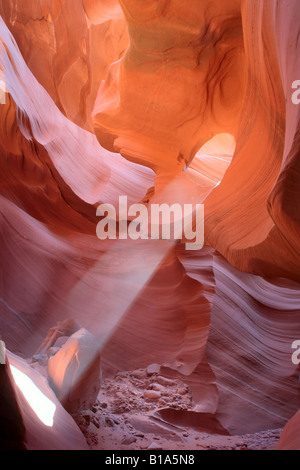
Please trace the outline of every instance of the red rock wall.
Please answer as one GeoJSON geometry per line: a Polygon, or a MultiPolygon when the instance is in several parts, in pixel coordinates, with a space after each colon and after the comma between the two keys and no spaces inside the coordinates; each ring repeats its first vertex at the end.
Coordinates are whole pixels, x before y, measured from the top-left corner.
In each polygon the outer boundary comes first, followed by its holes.
{"type": "Polygon", "coordinates": [[[147,0],[141,5],[136,0],[108,1],[79,0],[49,1],[1,0],[0,5],[0,64],[9,94],[0,109],[0,185],[1,333],[11,350],[24,355],[34,352],[51,326],[71,316],[99,336],[106,370],[134,368],[154,362],[164,364],[166,374],[183,374],[193,390],[196,411],[215,412],[224,427],[239,432],[283,425],[300,408],[297,369],[291,362],[289,348],[299,331],[300,240],[299,236],[299,110],[291,101],[292,82],[300,77],[298,56],[299,12],[297,0],[192,0],[188,2],[147,0]],[[178,247],[139,242],[131,244],[96,240],[96,206],[98,202],[116,203],[119,195],[128,195],[130,202],[161,200],[169,187],[168,202],[184,196],[200,203],[205,199],[206,245],[212,247],[193,256],[178,247]],[[237,143],[232,161],[219,187],[211,191],[225,168],[220,169],[217,158],[210,160],[207,180],[203,167],[192,161],[202,146],[216,134],[230,133],[237,143]],[[183,171],[191,164],[194,174],[183,171]]]}

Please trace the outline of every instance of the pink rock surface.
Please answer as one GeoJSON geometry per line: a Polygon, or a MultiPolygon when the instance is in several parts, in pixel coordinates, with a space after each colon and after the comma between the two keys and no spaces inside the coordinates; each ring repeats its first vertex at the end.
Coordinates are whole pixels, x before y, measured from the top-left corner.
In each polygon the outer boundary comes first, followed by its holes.
{"type": "Polygon", "coordinates": [[[21,381],[25,378],[31,382],[43,395],[43,400],[39,404],[40,397],[35,395],[36,391],[32,388],[28,390],[28,394],[24,395],[23,390],[27,390],[25,386],[20,387],[15,385],[15,389],[18,403],[21,413],[26,431],[25,438],[25,445],[28,450],[88,450],[85,439],[72,418],[64,409],[49,386],[47,380],[29,366],[27,362],[11,353],[7,353],[10,366],[15,368],[21,376],[21,381]],[[54,411],[52,426],[43,422],[37,413],[39,411],[45,412],[45,399],[52,403],[54,411]],[[32,395],[37,408],[34,410],[27,400],[32,395]]]}
{"type": "Polygon", "coordinates": [[[101,381],[100,356],[98,348],[98,342],[96,338],[83,328],[72,335],[57,353],[48,361],[48,370],[49,384],[66,410],[71,413],[77,412],[91,407],[96,400],[100,389],[101,381]]]}
{"type": "MultiPolygon", "coordinates": [[[[93,333],[99,343],[105,375],[157,364],[164,379],[182,380],[193,396],[190,410],[166,412],[168,419],[188,425],[192,417],[209,416],[210,433],[221,428],[230,433],[245,433],[283,427],[299,408],[299,367],[291,362],[291,344],[300,336],[299,141],[300,107],[292,103],[292,83],[300,77],[298,0],[197,0],[183,1],[133,0],[0,0],[0,72],[6,86],[5,103],[0,105],[0,258],[2,267],[0,289],[0,333],[11,351],[26,358],[48,349],[65,330],[49,330],[56,324],[63,325],[68,319],[93,333]],[[160,240],[99,240],[96,236],[96,206],[101,202],[117,205],[119,196],[126,195],[131,203],[205,203],[205,247],[199,252],[186,252],[184,244],[160,240]]],[[[57,428],[43,430],[21,398],[20,407],[34,447],[56,447],[58,432],[66,436],[61,446],[84,446],[67,413],[59,406],[57,428]]],[[[34,375],[20,358],[10,356],[46,393],[50,393],[44,381],[34,375]]],[[[295,446],[290,429],[297,428],[297,416],[284,432],[282,445],[295,446]]],[[[62,382],[66,374],[58,370],[62,382]]]]}
{"type": "Polygon", "coordinates": [[[298,412],[287,424],[284,429],[279,442],[277,450],[300,450],[300,437],[299,439],[300,434],[299,429],[300,431],[300,412],[298,412]]]}

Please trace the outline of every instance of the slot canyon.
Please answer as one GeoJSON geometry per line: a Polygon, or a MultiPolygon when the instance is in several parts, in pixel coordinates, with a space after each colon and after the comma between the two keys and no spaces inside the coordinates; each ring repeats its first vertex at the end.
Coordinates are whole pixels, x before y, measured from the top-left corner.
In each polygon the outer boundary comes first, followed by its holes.
{"type": "Polygon", "coordinates": [[[101,450],[138,451],[175,450],[300,450],[300,0],[0,0],[0,449],[5,450],[101,450]],[[160,209],[156,226],[153,221],[154,208],[160,209]],[[177,234],[178,221],[184,230],[177,234]]]}

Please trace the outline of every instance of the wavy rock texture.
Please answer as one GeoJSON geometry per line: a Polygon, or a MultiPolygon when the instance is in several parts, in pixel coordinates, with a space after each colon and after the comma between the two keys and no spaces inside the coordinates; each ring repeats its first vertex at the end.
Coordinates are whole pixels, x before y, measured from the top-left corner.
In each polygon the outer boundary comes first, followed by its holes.
{"type": "Polygon", "coordinates": [[[256,432],[258,424],[261,429],[278,429],[297,409],[300,397],[299,382],[299,368],[291,362],[291,347],[300,322],[299,285],[290,281],[283,283],[276,281],[270,282],[249,274],[243,274],[231,267],[219,255],[214,258],[213,264],[216,283],[216,294],[212,310],[212,320],[210,336],[207,345],[207,357],[216,377],[220,399],[218,405],[219,420],[232,433],[256,432]],[[234,403],[234,409],[230,408],[230,403],[234,403]]]}
{"type": "Polygon", "coordinates": [[[252,1],[204,1],[194,0],[184,7],[177,1],[167,2],[147,1],[147,9],[135,0],[121,1],[129,27],[131,42],[125,57],[111,67],[108,77],[101,88],[94,112],[95,131],[101,144],[124,155],[131,160],[149,165],[158,173],[179,173],[191,162],[199,148],[214,135],[224,132],[232,133],[238,143],[233,162],[221,186],[207,200],[206,216],[207,241],[240,269],[271,277],[283,275],[299,281],[299,220],[296,214],[299,207],[299,148],[297,133],[300,113],[291,102],[291,85],[300,72],[299,61],[287,61],[291,44],[295,44],[295,57],[299,56],[297,49],[299,10],[296,2],[252,1]]]}
{"type": "MultiPolygon", "coordinates": [[[[0,66],[7,89],[6,102],[0,106],[0,183],[1,333],[10,350],[25,357],[34,353],[53,324],[72,318],[98,338],[105,374],[118,370],[132,370],[155,362],[161,364],[165,376],[183,376],[193,393],[194,413],[210,413],[228,433],[246,433],[282,426],[299,410],[298,368],[291,363],[291,344],[300,335],[299,144],[299,108],[291,102],[291,84],[300,74],[298,33],[300,20],[297,0],[197,0],[183,1],[134,0],[0,0],[0,66]],[[127,195],[130,202],[205,202],[206,247],[198,252],[185,252],[184,245],[162,240],[97,240],[96,235],[96,205],[100,202],[116,204],[120,195],[127,195]]],[[[172,413],[172,420],[186,422],[188,415],[172,413]]]]}
{"type": "Polygon", "coordinates": [[[128,43],[128,36],[127,27],[117,1],[103,1],[101,6],[96,1],[68,0],[34,0],[28,4],[21,0],[14,1],[0,0],[0,13],[13,35],[28,66],[42,86],[46,89],[57,106],[70,120],[87,129],[92,129],[91,112],[101,81],[105,78],[107,70],[110,64],[118,60],[126,50],[128,43]]]}
{"type": "Polygon", "coordinates": [[[204,1],[199,8],[199,0],[190,1],[188,8],[179,1],[162,1],[152,0],[142,4],[135,0],[120,1],[128,24],[130,36],[130,46],[126,54],[118,63],[111,66],[107,79],[102,85],[94,108],[94,120],[95,132],[102,144],[111,150],[117,150],[131,160],[144,163],[160,173],[179,173],[188,165],[205,142],[220,132],[236,133],[244,85],[244,72],[240,65],[244,62],[242,25],[239,1],[219,2],[204,1]]]}
{"type": "Polygon", "coordinates": [[[212,251],[209,257],[191,254],[181,251],[180,259],[190,277],[201,282],[207,278],[207,270],[213,268],[214,294],[209,286],[206,294],[212,303],[210,333],[208,338],[206,351],[208,361],[215,376],[218,395],[217,417],[224,427],[234,435],[255,432],[259,429],[278,429],[298,407],[300,395],[298,380],[299,366],[293,365],[291,358],[291,345],[299,324],[300,318],[299,284],[282,279],[271,282],[256,276],[239,272],[231,266],[218,254],[212,251]]]}
{"type": "Polygon", "coordinates": [[[299,282],[299,124],[300,117],[299,108],[291,102],[291,84],[300,71],[299,61],[289,61],[290,44],[295,45],[295,57],[299,57],[299,44],[297,40],[299,20],[299,12],[296,2],[281,1],[277,3],[271,0],[266,2],[254,1],[246,1],[242,3],[242,10],[245,48],[248,70],[246,97],[241,113],[241,120],[237,137],[237,149],[233,162],[226,175],[221,186],[207,201],[207,242],[211,244],[233,264],[240,269],[269,277],[288,277],[299,282]]]}
{"type": "Polygon", "coordinates": [[[300,424],[300,412],[298,412],[288,423],[285,428],[283,432],[278,446],[278,450],[299,450],[300,446],[299,438],[300,432],[299,434],[300,424]]]}

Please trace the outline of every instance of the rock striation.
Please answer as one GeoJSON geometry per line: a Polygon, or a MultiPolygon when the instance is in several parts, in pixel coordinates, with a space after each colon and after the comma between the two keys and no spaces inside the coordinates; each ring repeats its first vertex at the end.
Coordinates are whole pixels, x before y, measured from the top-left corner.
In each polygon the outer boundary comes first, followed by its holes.
{"type": "MultiPolygon", "coordinates": [[[[193,394],[190,412],[166,410],[165,418],[184,425],[202,415],[227,433],[252,433],[283,427],[299,409],[299,367],[291,361],[293,341],[300,339],[300,107],[292,101],[293,83],[300,79],[299,40],[300,17],[298,0],[143,0],[0,0],[0,256],[1,264],[0,301],[0,333],[17,363],[20,356],[42,355],[70,336],[48,364],[55,391],[69,411],[82,406],[77,389],[72,391],[72,380],[86,359],[81,347],[98,358],[93,366],[99,371],[99,351],[104,375],[156,365],[165,379],[182,380],[193,394]],[[129,204],[144,203],[147,208],[154,203],[205,203],[205,247],[198,252],[186,252],[184,243],[164,240],[98,240],[96,208],[101,203],[117,205],[120,196],[127,196],[129,204]],[[92,340],[86,331],[91,331],[96,339],[92,340]]],[[[298,423],[296,415],[283,433],[281,447],[298,446],[292,435],[298,423]]],[[[62,407],[61,424],[66,419],[71,447],[80,441],[62,407]]],[[[55,432],[52,440],[42,433],[35,447],[58,445],[55,432]]],[[[20,408],[27,430],[30,415],[23,401],[20,408]]],[[[99,376],[97,371],[91,385],[96,395],[99,376]]],[[[151,390],[150,401],[157,398],[160,390],[151,390]]],[[[85,402],[89,387],[88,382],[81,399],[85,402]]]]}

